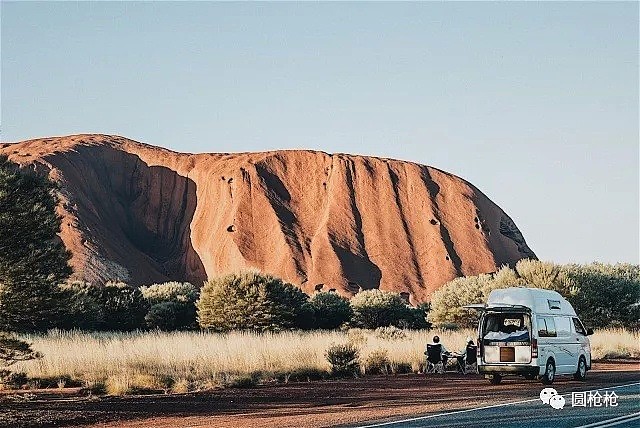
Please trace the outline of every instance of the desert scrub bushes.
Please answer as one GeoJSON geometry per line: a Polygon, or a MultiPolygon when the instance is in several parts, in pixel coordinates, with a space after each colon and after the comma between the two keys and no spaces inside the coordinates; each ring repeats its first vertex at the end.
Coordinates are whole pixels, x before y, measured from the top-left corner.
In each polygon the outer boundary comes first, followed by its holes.
{"type": "Polygon", "coordinates": [[[254,272],[241,272],[218,277],[208,281],[204,285],[197,303],[198,320],[200,327],[216,331],[244,330],[267,331],[276,331],[298,327],[304,324],[303,315],[303,307],[307,300],[307,296],[298,288],[270,275],[254,272]]]}
{"type": "Polygon", "coordinates": [[[385,327],[399,323],[406,306],[404,301],[396,293],[392,293],[377,289],[363,291],[355,295],[350,302],[353,312],[352,324],[357,327],[373,329],[380,327],[385,327]]]}
{"type": "Polygon", "coordinates": [[[391,362],[388,356],[388,351],[385,349],[378,349],[372,351],[366,358],[364,364],[364,374],[388,374],[391,370],[391,362]]]}
{"type": "Polygon", "coordinates": [[[165,331],[186,330],[201,328],[220,332],[234,330],[277,331],[289,329],[314,330],[353,326],[364,328],[373,328],[391,326],[408,329],[421,329],[429,327],[426,318],[429,305],[421,305],[415,308],[408,305],[395,293],[378,290],[369,290],[358,294],[350,301],[334,292],[318,292],[309,297],[297,287],[273,276],[252,271],[231,274],[213,278],[200,290],[190,283],[169,282],[136,288],[121,282],[109,282],[104,286],[94,285],[80,281],[71,281],[59,286],[66,297],[65,318],[62,328],[89,331],[130,331],[138,329],[157,329],[165,331]]]}
{"type": "Polygon", "coordinates": [[[349,301],[345,298],[334,292],[319,292],[311,296],[306,306],[310,313],[309,324],[311,328],[326,329],[334,329],[342,325],[350,320],[353,314],[349,301]]]}
{"type": "Polygon", "coordinates": [[[571,295],[567,297],[575,308],[577,313],[593,327],[621,327],[640,330],[640,265],[622,263],[614,264],[592,263],[587,265],[566,265],[561,268],[561,272],[567,285],[572,291],[571,295]]]}
{"type": "Polygon", "coordinates": [[[597,328],[622,327],[633,329],[640,327],[640,266],[630,264],[617,264],[613,265],[598,263],[582,265],[559,265],[549,262],[525,259],[518,262],[514,269],[505,266],[493,274],[483,274],[475,276],[457,278],[444,285],[432,295],[429,320],[437,325],[456,324],[462,327],[472,327],[477,325],[478,315],[476,311],[465,309],[461,306],[474,303],[485,303],[492,290],[515,286],[527,286],[555,290],[567,298],[586,325],[597,328]]]}
{"type": "Polygon", "coordinates": [[[153,284],[149,286],[144,286],[140,287],[143,297],[152,305],[164,302],[173,302],[185,304],[195,304],[198,298],[199,293],[197,288],[192,284],[172,281],[170,282],[153,284]]]}
{"type": "Polygon", "coordinates": [[[192,329],[197,327],[196,316],[196,308],[195,304],[199,295],[199,290],[193,285],[189,283],[171,282],[156,284],[140,287],[140,291],[150,307],[145,317],[145,326],[152,329],[157,328],[163,330],[177,330],[192,329]]]}
{"type": "Polygon", "coordinates": [[[90,331],[129,331],[146,328],[168,330],[177,330],[197,328],[195,304],[198,294],[196,287],[188,283],[171,282],[140,287],[133,287],[121,282],[108,282],[104,287],[76,280],[59,285],[66,298],[64,308],[65,320],[62,324],[63,328],[90,331]]]}
{"type": "Polygon", "coordinates": [[[331,373],[334,376],[341,377],[348,376],[350,377],[357,376],[360,370],[359,353],[358,349],[355,345],[348,343],[343,344],[332,344],[327,350],[325,354],[326,358],[330,365],[331,373]]]}
{"type": "Polygon", "coordinates": [[[66,298],[65,315],[66,315],[61,327],[67,329],[78,329],[87,331],[98,330],[104,322],[104,312],[103,307],[99,299],[97,290],[94,290],[94,286],[87,282],[75,280],[59,285],[66,298]]]}
{"type": "Polygon", "coordinates": [[[144,321],[149,305],[138,288],[130,286],[122,282],[108,282],[103,288],[79,281],[74,281],[61,286],[62,290],[68,295],[67,314],[67,319],[64,325],[65,328],[76,328],[85,330],[120,331],[130,331],[144,327],[144,321]]]}
{"type": "Polygon", "coordinates": [[[333,329],[343,325],[349,325],[364,328],[374,328],[391,325],[406,328],[419,329],[428,327],[425,310],[426,306],[415,308],[408,306],[397,293],[378,290],[369,290],[359,293],[349,301],[335,292],[324,292],[316,293],[309,298],[298,288],[270,275],[253,272],[242,272],[212,279],[206,283],[197,302],[198,320],[200,327],[217,331],[241,330],[274,331],[293,328],[308,329],[333,329]]]}
{"type": "Polygon", "coordinates": [[[490,280],[490,275],[478,275],[480,276],[464,277],[457,278],[444,285],[433,293],[431,300],[431,310],[429,314],[429,321],[435,324],[454,323],[458,325],[470,328],[478,323],[478,315],[475,311],[471,311],[463,308],[464,305],[486,301],[486,297],[483,292],[483,289],[490,280]]]}
{"type": "Polygon", "coordinates": [[[424,307],[412,308],[406,304],[398,294],[378,289],[372,289],[363,291],[357,294],[350,300],[350,304],[353,311],[353,316],[351,322],[353,326],[362,328],[373,329],[381,327],[395,326],[409,328],[422,328],[426,327],[426,323],[424,307]]]}

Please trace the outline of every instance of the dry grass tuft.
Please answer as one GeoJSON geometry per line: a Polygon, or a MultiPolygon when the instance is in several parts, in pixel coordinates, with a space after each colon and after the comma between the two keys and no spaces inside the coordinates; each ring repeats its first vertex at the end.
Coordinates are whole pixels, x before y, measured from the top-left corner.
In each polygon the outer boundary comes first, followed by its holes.
{"type": "Polygon", "coordinates": [[[191,383],[186,379],[182,378],[175,381],[171,387],[171,392],[176,393],[186,393],[190,391],[191,391],[191,383]]]}
{"type": "Polygon", "coordinates": [[[630,331],[620,328],[616,329],[608,329],[595,331],[594,335],[590,336],[592,358],[597,360],[602,359],[629,358],[640,359],[640,332],[636,331],[630,331]]]}
{"type": "Polygon", "coordinates": [[[131,378],[128,374],[124,373],[122,374],[115,374],[111,375],[106,378],[105,385],[106,393],[110,395],[120,396],[128,394],[133,391],[132,385],[131,378]]]}

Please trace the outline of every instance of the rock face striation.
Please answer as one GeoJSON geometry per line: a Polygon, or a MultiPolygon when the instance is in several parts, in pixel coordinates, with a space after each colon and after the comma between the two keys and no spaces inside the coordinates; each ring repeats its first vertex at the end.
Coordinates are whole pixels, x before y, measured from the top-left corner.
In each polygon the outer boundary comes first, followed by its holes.
{"type": "Polygon", "coordinates": [[[137,285],[175,279],[200,284],[208,277],[252,267],[279,276],[310,293],[318,289],[334,289],[348,297],[361,289],[378,288],[411,294],[413,302],[426,301],[435,289],[457,276],[493,272],[500,266],[535,257],[512,219],[470,183],[441,170],[405,161],[311,151],[279,151],[259,153],[214,154],[183,154],[110,135],[78,135],[0,144],[0,152],[23,167],[45,173],[60,184],[60,214],[63,219],[61,238],[72,253],[73,276],[97,283],[116,278],[137,285]]]}

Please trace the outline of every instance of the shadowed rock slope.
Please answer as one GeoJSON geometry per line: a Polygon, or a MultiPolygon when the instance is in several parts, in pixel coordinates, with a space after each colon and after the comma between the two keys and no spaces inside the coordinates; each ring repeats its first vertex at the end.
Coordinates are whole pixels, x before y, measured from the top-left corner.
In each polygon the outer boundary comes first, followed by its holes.
{"type": "Polygon", "coordinates": [[[404,161],[310,151],[285,151],[227,154],[182,154],[110,135],[77,135],[0,144],[0,152],[22,166],[46,173],[61,185],[60,213],[63,217],[61,237],[73,255],[72,262],[76,277],[97,283],[117,278],[137,285],[166,280],[186,280],[199,284],[208,277],[245,268],[256,268],[279,276],[309,292],[322,287],[350,295],[361,289],[378,288],[411,293],[413,302],[425,301],[437,287],[457,276],[491,272],[504,264],[512,265],[521,258],[535,258],[513,220],[470,183],[438,169],[404,161]]]}

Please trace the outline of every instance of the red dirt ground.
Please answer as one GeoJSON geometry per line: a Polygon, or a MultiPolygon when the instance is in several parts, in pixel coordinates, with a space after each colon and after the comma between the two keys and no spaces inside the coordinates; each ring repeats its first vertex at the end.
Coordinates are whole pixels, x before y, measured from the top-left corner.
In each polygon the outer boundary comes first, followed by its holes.
{"type": "MultiPolygon", "coordinates": [[[[380,376],[357,379],[261,386],[250,389],[230,389],[193,394],[119,397],[79,397],[77,391],[37,391],[25,400],[16,392],[0,396],[0,427],[68,426],[121,427],[228,427],[232,428],[323,427],[355,423],[413,414],[465,408],[486,404],[536,397],[542,385],[535,381],[525,381],[519,378],[505,379],[501,385],[493,386],[480,376],[464,376],[448,373],[427,378],[423,375],[380,376]]],[[[585,384],[567,377],[559,378],[553,387],[563,392],[580,389],[606,387],[640,380],[640,363],[596,363],[585,384]]]]}

